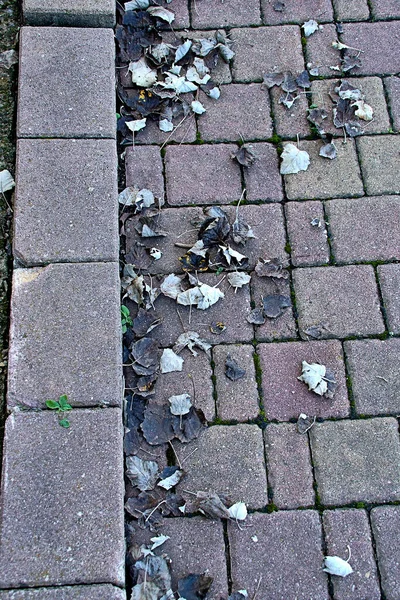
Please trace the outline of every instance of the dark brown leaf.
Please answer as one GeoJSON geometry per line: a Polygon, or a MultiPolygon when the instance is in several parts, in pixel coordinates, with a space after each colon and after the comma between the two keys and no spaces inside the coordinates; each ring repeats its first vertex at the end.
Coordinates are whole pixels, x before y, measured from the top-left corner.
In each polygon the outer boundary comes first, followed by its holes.
{"type": "Polygon", "coordinates": [[[138,314],[133,321],[132,329],[137,337],[143,337],[151,331],[156,327],[161,324],[162,320],[155,311],[147,311],[143,308],[139,308],[138,314]]]}
{"type": "Polygon", "coordinates": [[[288,93],[293,93],[297,91],[297,86],[296,79],[293,74],[289,71],[284,73],[284,78],[283,82],[281,86],[282,90],[288,93]]]}
{"type": "Polygon", "coordinates": [[[291,307],[291,301],[289,297],[282,295],[268,295],[262,299],[263,305],[263,311],[265,316],[269,318],[276,318],[280,317],[283,313],[285,308],[291,307]]]}
{"type": "Polygon", "coordinates": [[[240,367],[236,360],[232,358],[230,354],[228,354],[225,363],[225,375],[232,381],[236,381],[243,378],[246,374],[246,371],[240,367]]]}
{"type": "Polygon", "coordinates": [[[220,497],[215,493],[208,492],[198,491],[194,503],[194,505],[198,511],[202,512],[206,516],[213,519],[230,519],[230,514],[228,509],[222,501],[220,497]]]}
{"type": "Polygon", "coordinates": [[[253,147],[249,144],[245,144],[240,147],[237,151],[231,154],[231,158],[237,160],[238,163],[247,168],[251,166],[256,160],[256,155],[254,152],[253,147]]]}
{"type": "Polygon", "coordinates": [[[144,420],[141,426],[146,441],[151,445],[159,445],[171,441],[175,436],[173,425],[173,420],[174,418],[167,405],[149,404],[144,413],[144,420]]]}
{"type": "Polygon", "coordinates": [[[262,325],[265,323],[265,319],[263,311],[263,308],[259,307],[255,308],[255,310],[254,308],[246,318],[247,321],[252,324],[258,325],[262,325]]]}

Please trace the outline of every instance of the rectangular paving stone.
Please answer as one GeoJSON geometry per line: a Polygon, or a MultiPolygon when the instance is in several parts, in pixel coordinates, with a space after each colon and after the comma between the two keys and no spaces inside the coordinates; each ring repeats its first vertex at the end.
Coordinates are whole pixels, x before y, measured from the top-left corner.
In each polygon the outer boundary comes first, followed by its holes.
{"type": "Polygon", "coordinates": [[[400,78],[395,76],[384,79],[385,86],[388,96],[390,110],[394,128],[395,131],[399,131],[400,127],[400,78]]]}
{"type": "Polygon", "coordinates": [[[375,75],[394,74],[398,72],[399,57],[400,25],[400,21],[387,21],[383,22],[363,23],[348,23],[343,26],[343,34],[340,41],[348,45],[363,51],[361,62],[361,67],[352,70],[353,74],[375,75]],[[379,47],[379,52],[375,51],[379,47]]]}
{"type": "Polygon", "coordinates": [[[57,415],[49,411],[38,413],[17,413],[10,416],[6,423],[2,488],[0,560],[0,584],[1,588],[100,583],[111,583],[123,587],[125,578],[123,498],[124,494],[121,411],[117,409],[101,410],[75,410],[70,415],[71,428],[65,429],[59,426],[57,415]]]}
{"type": "Polygon", "coordinates": [[[319,152],[324,143],[320,141],[301,141],[299,149],[308,152],[310,159],[310,164],[307,170],[294,174],[284,175],[286,194],[289,200],[302,199],[322,199],[338,197],[360,196],[364,194],[364,190],[354,141],[347,140],[346,144],[336,143],[337,153],[337,159],[331,160],[319,156],[319,152]]]}
{"type": "Polygon", "coordinates": [[[289,202],[285,204],[285,209],[290,246],[291,261],[293,266],[320,265],[328,263],[330,256],[324,212],[322,202],[312,201],[304,202],[289,202]],[[315,220],[319,220],[319,225],[312,225],[315,220]]]}
{"type": "Polygon", "coordinates": [[[333,0],[333,5],[335,12],[336,19],[340,21],[356,21],[369,19],[370,15],[369,8],[367,0],[333,0]]]}
{"type": "Polygon", "coordinates": [[[151,120],[149,117],[147,120],[146,127],[135,134],[135,145],[156,144],[161,146],[171,142],[182,143],[191,143],[196,141],[197,128],[194,114],[187,116],[184,122],[182,117],[174,118],[172,121],[175,128],[172,132],[162,132],[159,128],[158,121],[151,120]]]}
{"type": "MultiPolygon", "coordinates": [[[[291,339],[297,337],[297,330],[292,308],[288,307],[283,310],[283,314],[276,318],[266,318],[265,324],[258,326],[254,326],[255,332],[255,338],[259,341],[267,341],[291,339]]],[[[291,298],[290,280],[280,279],[274,279],[267,277],[259,277],[254,272],[250,285],[251,287],[252,297],[255,307],[262,307],[262,298],[273,295],[282,295],[289,299],[291,298]]]]}
{"type": "Polygon", "coordinates": [[[272,104],[274,125],[277,134],[283,138],[297,139],[297,135],[302,137],[310,135],[310,124],[307,118],[308,103],[306,94],[299,94],[296,100],[290,109],[278,102],[284,93],[276,86],[269,91],[272,104]]]}
{"type": "Polygon", "coordinates": [[[113,27],[115,23],[115,6],[113,0],[71,0],[23,0],[22,9],[25,23],[37,26],[49,25],[66,26],[95,27],[113,27]]]}
{"type": "Polygon", "coordinates": [[[266,449],[268,481],[272,492],[272,501],[278,508],[289,509],[314,505],[313,476],[307,435],[302,435],[297,432],[296,424],[269,424],[264,431],[264,437],[266,449]]]}
{"type": "Polygon", "coordinates": [[[230,84],[221,86],[221,97],[216,101],[208,97],[202,92],[200,99],[206,109],[198,123],[200,134],[205,141],[220,141],[261,140],[270,138],[273,133],[272,122],[270,114],[270,106],[268,93],[262,90],[259,84],[230,84]]]}
{"type": "Polygon", "coordinates": [[[383,298],[385,314],[388,321],[389,333],[400,333],[400,300],[398,292],[400,285],[400,265],[396,264],[381,265],[377,268],[380,286],[383,298]]]}
{"type": "Polygon", "coordinates": [[[371,4],[372,16],[376,19],[383,19],[387,18],[391,19],[400,17],[400,8],[399,3],[395,0],[371,0],[371,4]]]}
{"type": "Polygon", "coordinates": [[[262,400],[268,420],[288,421],[290,419],[297,419],[301,413],[322,418],[330,417],[341,418],[348,416],[350,408],[347,394],[344,361],[341,346],[338,341],[321,342],[316,340],[309,342],[295,342],[259,344],[258,351],[260,358],[262,374],[262,400]],[[302,371],[302,360],[309,363],[318,362],[327,366],[333,370],[337,384],[335,395],[333,400],[323,398],[308,390],[307,385],[297,379],[302,371]]]}
{"type": "Polygon", "coordinates": [[[117,168],[115,140],[48,140],[19,140],[17,146],[17,186],[14,208],[14,232],[13,241],[14,257],[27,266],[38,265],[55,262],[118,261],[119,255],[117,168]]]}
{"type": "Polygon", "coordinates": [[[337,75],[337,71],[331,69],[332,66],[340,65],[340,52],[336,50],[332,47],[332,42],[336,40],[338,35],[334,24],[325,24],[322,29],[318,30],[306,39],[306,61],[308,70],[318,68],[318,76],[331,77],[337,75]]]}
{"type": "Polygon", "coordinates": [[[114,37],[112,29],[100,29],[39,27],[22,27],[20,39],[20,52],[17,131],[17,137],[114,138],[116,134],[115,119],[115,106],[114,37]],[[81,48],[86,48],[83,57],[81,48]]]}
{"type": "Polygon", "coordinates": [[[361,138],[357,140],[357,145],[360,155],[360,161],[362,173],[366,191],[368,195],[376,195],[389,193],[400,194],[400,174],[398,170],[398,158],[400,150],[400,138],[393,135],[385,136],[370,136],[361,138]]]}
{"type": "Polygon", "coordinates": [[[186,451],[180,446],[181,452],[181,461],[184,460],[186,475],[184,481],[177,486],[177,491],[185,496],[184,489],[195,492],[199,490],[211,492],[228,496],[234,502],[243,501],[251,508],[262,508],[268,503],[267,488],[262,431],[257,425],[240,424],[238,425],[215,425],[204,431],[196,441],[197,452],[191,454],[192,450],[189,446],[186,451]]]}
{"type": "Polygon", "coordinates": [[[400,506],[383,506],[374,508],[371,510],[371,521],[373,533],[375,541],[382,586],[385,596],[389,600],[400,600],[400,589],[398,584],[400,576],[400,563],[398,559],[400,552],[400,506]]]}
{"type": "Polygon", "coordinates": [[[66,394],[72,406],[120,405],[122,396],[120,291],[118,263],[87,263],[83,264],[56,264],[41,268],[15,270],[13,275],[8,382],[8,408],[20,407],[43,408],[47,399],[58,399],[61,394],[66,394]]]}
{"type": "Polygon", "coordinates": [[[352,383],[352,391],[357,413],[367,415],[391,414],[396,415],[400,414],[400,368],[399,364],[400,346],[400,339],[393,338],[385,340],[361,340],[345,342],[344,347],[352,383]]]}
{"type": "Polygon", "coordinates": [[[260,411],[255,369],[254,362],[254,348],[250,345],[217,345],[213,350],[213,359],[215,364],[214,371],[216,378],[215,384],[217,395],[217,416],[224,421],[228,421],[232,420],[241,422],[257,418],[260,411]],[[243,377],[233,382],[226,374],[226,361],[230,356],[245,373],[243,377]]]}
{"type": "Polygon", "coordinates": [[[304,61],[302,51],[300,29],[296,24],[287,26],[232,29],[230,36],[234,43],[233,48],[236,54],[233,60],[233,77],[235,81],[240,82],[262,81],[264,73],[289,70],[297,74],[304,70],[304,61]]]}
{"type": "Polygon", "coordinates": [[[301,337],[306,337],[306,331],[311,327],[318,327],[322,338],[358,336],[383,333],[385,329],[382,317],[373,267],[368,265],[350,266],[340,267],[320,267],[296,269],[293,274],[301,337]]]}
{"type": "Polygon", "coordinates": [[[114,586],[105,584],[106,585],[80,586],[66,586],[59,588],[48,588],[2,591],[0,591],[0,600],[126,600],[126,591],[114,586]]]}
{"type": "Polygon", "coordinates": [[[388,416],[387,418],[352,420],[318,423],[310,430],[311,448],[317,485],[322,504],[327,505],[342,505],[357,502],[376,503],[400,500],[400,447],[397,420],[388,416]]]}
{"type": "Polygon", "coordinates": [[[140,189],[146,188],[151,190],[157,199],[164,199],[164,187],[163,164],[159,148],[156,146],[133,146],[126,149],[125,167],[126,181],[126,186],[138,187],[140,189]]]}
{"type": "Polygon", "coordinates": [[[242,26],[257,25],[261,23],[260,6],[258,0],[247,0],[245,4],[240,0],[227,0],[222,3],[215,3],[214,0],[199,0],[192,12],[192,23],[194,28],[208,28],[213,27],[217,28],[229,26],[242,26]]]}
{"type": "Polygon", "coordinates": [[[272,144],[264,143],[253,143],[252,148],[256,156],[255,162],[248,169],[244,168],[244,175],[246,191],[246,198],[250,201],[256,201],[261,200],[265,201],[280,202],[283,198],[282,179],[279,170],[278,157],[276,149],[272,144]]]}
{"type": "Polygon", "coordinates": [[[234,590],[246,589],[250,598],[257,592],[260,599],[277,600],[287,599],[308,600],[328,600],[327,578],[321,567],[323,558],[321,525],[317,511],[303,510],[301,511],[281,511],[270,514],[250,514],[246,521],[247,527],[238,529],[235,523],[228,523],[228,529],[231,557],[232,584],[234,590]]]}
{"type": "Polygon", "coordinates": [[[400,259],[400,233],[398,225],[400,221],[400,196],[383,196],[381,197],[367,197],[359,199],[344,199],[328,201],[326,205],[331,236],[330,237],[332,249],[336,262],[372,261],[400,259]]]}
{"type": "MultiPolygon", "coordinates": [[[[172,26],[175,29],[182,29],[190,27],[190,21],[189,4],[188,0],[173,0],[173,4],[171,7],[169,0],[158,0],[157,5],[166,8],[174,13],[175,17],[172,26]]],[[[169,27],[165,22],[165,27],[168,33],[169,27]]]]}
{"type": "Polygon", "coordinates": [[[336,577],[331,578],[334,590],[334,598],[338,600],[381,600],[381,595],[377,570],[375,562],[367,511],[354,509],[324,510],[323,517],[323,523],[327,548],[327,554],[331,556],[338,556],[346,560],[348,556],[348,547],[352,548],[350,564],[354,572],[346,578],[336,577]]]}
{"type": "Polygon", "coordinates": [[[320,108],[324,108],[328,114],[327,118],[323,122],[323,127],[326,132],[336,136],[343,136],[343,129],[335,127],[333,123],[333,109],[336,105],[332,101],[329,92],[334,93],[335,88],[339,86],[341,81],[346,81],[361,91],[365,97],[365,101],[373,108],[373,120],[369,122],[359,121],[363,131],[366,135],[373,133],[387,133],[390,128],[390,123],[382,80],[378,77],[366,77],[354,78],[350,77],[342,80],[338,79],[330,80],[314,80],[311,85],[312,97],[312,103],[320,108]]]}
{"type": "Polygon", "coordinates": [[[195,204],[209,204],[228,203],[239,200],[242,191],[240,169],[238,163],[231,158],[231,154],[238,149],[234,144],[218,144],[220,145],[178,146],[168,146],[165,161],[166,186],[168,203],[172,205],[195,204]]]}
{"type": "Polygon", "coordinates": [[[286,23],[297,23],[301,24],[310,19],[314,19],[320,22],[333,21],[333,15],[332,6],[330,0],[287,0],[284,4],[283,10],[276,10],[274,7],[275,3],[270,0],[261,0],[262,11],[263,15],[263,23],[267,25],[276,25],[286,23]]]}

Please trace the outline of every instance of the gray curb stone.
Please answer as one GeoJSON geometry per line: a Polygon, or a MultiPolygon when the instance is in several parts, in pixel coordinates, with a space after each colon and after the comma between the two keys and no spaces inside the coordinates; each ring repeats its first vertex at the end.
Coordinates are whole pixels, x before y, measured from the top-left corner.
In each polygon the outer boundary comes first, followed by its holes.
{"type": "Polygon", "coordinates": [[[119,245],[117,187],[117,154],[114,140],[19,140],[17,147],[17,184],[14,219],[14,256],[27,266],[46,264],[53,262],[119,261],[119,245]]]}
{"type": "Polygon", "coordinates": [[[122,394],[121,357],[121,329],[118,263],[87,263],[83,264],[57,264],[42,268],[14,270],[11,312],[8,393],[8,407],[17,407],[42,408],[47,398],[58,398],[60,394],[67,394],[72,406],[120,405],[122,394]]]}
{"type": "Polygon", "coordinates": [[[400,547],[400,506],[383,506],[372,509],[371,514],[371,518],[372,530],[374,535],[383,591],[387,600],[399,600],[400,596],[399,582],[400,578],[400,563],[399,559],[400,547]]]}
{"type": "Polygon", "coordinates": [[[17,137],[106,138],[116,138],[115,108],[114,37],[112,29],[90,29],[47,27],[39,28],[25,27],[21,28],[20,46],[19,95],[17,118],[17,137]]]}
{"type": "Polygon", "coordinates": [[[23,0],[22,7],[24,20],[28,25],[42,26],[47,25],[68,26],[91,27],[113,27],[115,23],[115,4],[113,0],[23,0]]]}
{"type": "Polygon", "coordinates": [[[2,481],[1,512],[0,587],[4,588],[79,584],[84,583],[110,583],[122,586],[124,582],[124,525],[123,496],[124,492],[122,443],[123,435],[121,409],[91,410],[74,410],[70,415],[71,426],[68,430],[59,426],[57,416],[50,412],[11,415],[6,422],[4,463],[2,481]]]}
{"type": "Polygon", "coordinates": [[[75,586],[71,587],[67,586],[59,588],[42,588],[34,590],[20,590],[0,591],[0,600],[126,600],[126,595],[125,591],[111,585],[98,585],[88,586],[75,586]]]}

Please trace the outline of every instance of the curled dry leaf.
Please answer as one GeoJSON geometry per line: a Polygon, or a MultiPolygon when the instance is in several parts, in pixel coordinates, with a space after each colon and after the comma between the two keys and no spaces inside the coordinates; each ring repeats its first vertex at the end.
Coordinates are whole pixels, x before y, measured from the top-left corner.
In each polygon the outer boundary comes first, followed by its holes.
{"type": "Polygon", "coordinates": [[[321,396],[324,396],[331,399],[334,395],[335,390],[337,385],[332,371],[327,369],[325,365],[314,363],[310,364],[303,360],[302,365],[302,375],[298,379],[308,385],[309,390],[321,396]]]}
{"type": "Polygon", "coordinates": [[[158,587],[163,594],[167,593],[171,588],[171,578],[166,560],[160,556],[149,556],[143,561],[137,561],[135,564],[135,568],[138,572],[138,581],[143,581],[146,583],[152,583],[158,587]]]}
{"type": "Polygon", "coordinates": [[[169,490],[174,487],[178,484],[183,475],[183,471],[178,469],[176,469],[174,473],[171,475],[161,480],[157,485],[167,490],[169,490]]]}
{"type": "Polygon", "coordinates": [[[147,63],[146,59],[143,57],[136,61],[130,62],[128,68],[132,75],[132,82],[138,86],[143,88],[147,88],[152,86],[157,80],[157,72],[150,67],[147,63]]]}
{"type": "Polygon", "coordinates": [[[225,375],[232,381],[236,381],[243,378],[246,374],[246,371],[240,367],[236,360],[232,358],[229,353],[226,358],[225,365],[225,375]]]}
{"type": "Polygon", "coordinates": [[[336,556],[324,556],[324,571],[332,575],[336,575],[341,577],[345,577],[353,572],[353,570],[349,563],[341,558],[336,556]]]}
{"type": "Polygon", "coordinates": [[[194,504],[198,511],[202,513],[206,516],[213,519],[230,519],[231,516],[228,509],[222,501],[220,497],[215,493],[199,491],[198,490],[194,504]]]}
{"type": "Polygon", "coordinates": [[[150,582],[145,582],[140,584],[136,584],[132,589],[130,600],[158,600],[160,597],[160,589],[154,583],[150,582]]]}
{"type": "Polygon", "coordinates": [[[270,277],[280,279],[288,279],[289,275],[288,271],[284,268],[282,264],[278,258],[268,259],[260,257],[255,267],[256,274],[260,277],[270,277]]]}
{"type": "Polygon", "coordinates": [[[373,111],[372,107],[362,100],[358,100],[352,104],[352,106],[356,106],[358,110],[355,110],[355,114],[357,117],[366,121],[371,121],[373,118],[373,111]]]}
{"type": "Polygon", "coordinates": [[[178,355],[186,346],[195,357],[199,354],[195,351],[195,347],[197,347],[205,352],[210,357],[210,350],[212,346],[207,342],[201,338],[197,332],[190,331],[184,333],[179,336],[173,348],[173,349],[178,355]]]}
{"type": "Polygon", "coordinates": [[[297,423],[297,429],[298,433],[303,434],[304,434],[312,428],[316,421],[316,416],[307,416],[306,414],[302,413],[301,413],[298,418],[297,423]]]}
{"type": "Polygon", "coordinates": [[[284,149],[281,155],[282,161],[280,169],[280,174],[295,174],[301,171],[306,171],[310,163],[310,159],[309,154],[305,151],[299,150],[294,144],[288,143],[284,147],[284,149]]]}
{"type": "Polygon", "coordinates": [[[293,105],[298,96],[296,96],[291,93],[287,93],[279,97],[279,104],[283,104],[287,109],[290,109],[293,105]]]}
{"type": "Polygon", "coordinates": [[[150,541],[153,542],[152,547],[151,545],[151,550],[153,550],[158,547],[162,545],[169,539],[170,539],[170,536],[166,536],[161,534],[161,535],[154,537],[150,538],[150,541]]]}
{"type": "Polygon", "coordinates": [[[228,510],[231,517],[232,518],[236,520],[243,521],[247,518],[247,508],[245,503],[243,502],[238,502],[231,506],[228,510]]]}
{"type": "Polygon", "coordinates": [[[128,121],[125,122],[126,127],[128,127],[128,129],[134,133],[141,130],[141,129],[145,128],[147,119],[143,117],[143,119],[128,121]]]}
{"type": "Polygon", "coordinates": [[[251,144],[245,144],[240,147],[237,151],[231,154],[231,158],[237,160],[238,163],[247,168],[251,166],[256,160],[256,155],[251,144]]]}
{"type": "Polygon", "coordinates": [[[291,299],[287,296],[276,294],[272,295],[268,295],[262,299],[264,316],[273,319],[280,317],[283,313],[285,309],[291,306],[291,299]]]}
{"type": "Polygon", "coordinates": [[[152,16],[156,17],[165,21],[170,24],[174,21],[175,17],[174,13],[166,9],[161,7],[156,6],[154,7],[149,7],[147,10],[152,16]]]}
{"type": "Polygon", "coordinates": [[[332,160],[336,158],[337,156],[337,150],[336,146],[332,143],[329,143],[324,145],[320,148],[319,155],[321,156],[332,160]]]}
{"type": "Polygon", "coordinates": [[[181,282],[181,278],[172,273],[167,276],[163,281],[160,286],[160,290],[164,295],[173,299],[176,299],[178,295],[182,292],[181,282]]]}
{"type": "Polygon", "coordinates": [[[310,19],[302,25],[302,27],[304,31],[304,36],[308,37],[318,30],[319,27],[317,22],[315,20],[311,19],[310,19]]]}
{"type": "Polygon", "coordinates": [[[199,101],[192,101],[191,105],[192,111],[196,114],[200,115],[206,112],[206,110],[202,103],[199,101]]]}
{"type": "Polygon", "coordinates": [[[178,589],[179,597],[183,600],[199,600],[206,599],[213,580],[213,578],[205,574],[190,574],[178,581],[178,589]]]}
{"type": "Polygon", "coordinates": [[[270,73],[268,74],[264,74],[263,77],[263,82],[261,85],[261,89],[270,89],[275,86],[280,86],[283,82],[284,78],[284,74],[282,73],[270,73]]]}
{"type": "Polygon", "coordinates": [[[281,87],[282,90],[288,93],[293,93],[297,91],[297,84],[295,76],[293,76],[292,72],[289,71],[284,73],[284,78],[281,87]]]}

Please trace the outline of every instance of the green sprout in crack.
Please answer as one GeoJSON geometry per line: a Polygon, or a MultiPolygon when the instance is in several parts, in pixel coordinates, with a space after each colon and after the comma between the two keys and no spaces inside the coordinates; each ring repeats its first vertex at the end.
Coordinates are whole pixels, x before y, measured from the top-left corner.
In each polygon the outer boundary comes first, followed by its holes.
{"type": "Polygon", "coordinates": [[[133,322],[130,316],[130,312],[128,308],[122,304],[121,309],[121,318],[122,332],[124,335],[127,331],[127,328],[132,326],[133,322]]]}
{"type": "Polygon", "coordinates": [[[72,406],[68,403],[68,399],[67,395],[61,395],[59,400],[46,400],[46,405],[49,409],[57,411],[59,419],[59,425],[64,428],[70,428],[70,421],[66,417],[67,413],[72,410],[72,406]]]}

